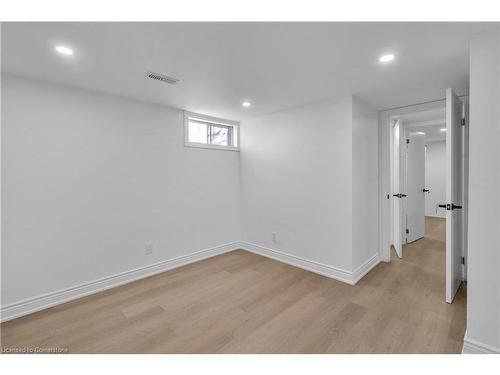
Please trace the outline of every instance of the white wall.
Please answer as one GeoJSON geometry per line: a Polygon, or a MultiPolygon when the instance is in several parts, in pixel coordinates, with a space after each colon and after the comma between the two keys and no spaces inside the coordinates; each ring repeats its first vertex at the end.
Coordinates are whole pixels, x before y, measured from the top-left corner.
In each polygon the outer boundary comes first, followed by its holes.
{"type": "Polygon", "coordinates": [[[354,282],[376,263],[378,206],[376,113],[353,96],[309,105],[246,122],[242,127],[241,153],[183,147],[183,111],[87,91],[63,87],[5,74],[2,78],[2,194],[2,307],[159,262],[209,248],[235,243],[240,240],[277,250],[328,268],[348,282],[354,282]],[[154,244],[154,253],[146,256],[144,248],[149,241],[154,244]],[[273,242],[271,232],[277,232],[277,241],[273,242]]]}
{"type": "Polygon", "coordinates": [[[431,191],[425,194],[425,215],[444,218],[446,217],[446,210],[438,207],[438,204],[442,204],[446,203],[446,141],[438,141],[434,142],[426,142],[426,148],[425,171],[425,187],[431,191]]]}
{"type": "Polygon", "coordinates": [[[378,155],[378,125],[377,112],[353,96],[352,119],[352,193],[353,260],[353,270],[360,266],[369,259],[378,253],[378,155]]]}
{"type": "Polygon", "coordinates": [[[281,251],[309,260],[335,266],[344,269],[351,269],[352,264],[351,245],[351,223],[352,137],[351,123],[352,101],[350,96],[339,100],[310,105],[243,122],[241,129],[241,169],[242,205],[242,239],[247,242],[281,251]],[[277,243],[272,242],[272,231],[277,233],[277,243]]]}
{"type": "Polygon", "coordinates": [[[239,152],[183,147],[183,111],[80,90],[65,88],[5,75],[2,79],[2,216],[3,231],[2,256],[2,306],[11,303],[182,255],[240,240],[239,183],[239,152]],[[153,255],[145,255],[145,242],[154,242],[153,255]]]}
{"type": "Polygon", "coordinates": [[[378,189],[377,172],[377,120],[375,112],[368,109],[360,102],[350,96],[336,100],[308,105],[243,122],[241,138],[242,238],[246,242],[349,272],[372,256],[377,254],[378,189]],[[277,242],[272,241],[272,232],[277,232],[277,242]],[[354,225],[357,233],[352,233],[354,225]]]}
{"type": "Polygon", "coordinates": [[[468,275],[467,330],[464,347],[464,351],[472,351],[478,348],[482,351],[500,351],[500,151],[499,147],[500,139],[500,34],[498,29],[477,35],[471,42],[470,49],[470,114],[469,145],[469,196],[468,275]]]}

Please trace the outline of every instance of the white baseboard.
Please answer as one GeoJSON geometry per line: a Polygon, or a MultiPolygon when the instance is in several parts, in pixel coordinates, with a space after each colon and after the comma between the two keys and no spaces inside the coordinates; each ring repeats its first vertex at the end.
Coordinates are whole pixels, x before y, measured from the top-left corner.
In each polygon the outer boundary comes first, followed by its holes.
{"type": "Polygon", "coordinates": [[[241,249],[285,263],[353,285],[357,283],[361,278],[380,262],[378,253],[368,260],[354,271],[349,271],[282,252],[246,242],[234,242],[216,247],[203,250],[179,257],[106,277],[90,282],[9,304],[0,308],[0,321],[4,322],[86,296],[176,268],[211,257],[228,252],[241,249]]]}
{"type": "Polygon", "coordinates": [[[294,266],[349,284],[354,285],[377,264],[380,262],[378,253],[376,254],[353,272],[351,271],[345,270],[329,265],[309,260],[290,254],[251,243],[243,241],[242,240],[240,248],[247,251],[273,259],[294,266]]]}
{"type": "Polygon", "coordinates": [[[425,217],[438,218],[440,218],[445,219],[446,217],[447,216],[442,216],[435,214],[426,214],[425,217]]]}
{"type": "Polygon", "coordinates": [[[198,251],[193,253],[124,272],[72,287],[49,293],[10,304],[0,308],[0,321],[3,322],[73,300],[92,294],[125,284],[198,261],[231,251],[239,249],[240,242],[236,242],[198,251]]]}
{"type": "Polygon", "coordinates": [[[464,337],[464,342],[462,350],[462,354],[500,354],[500,348],[494,347],[466,337],[464,337]]]}
{"type": "Polygon", "coordinates": [[[353,271],[352,280],[353,280],[353,284],[355,284],[360,280],[372,269],[377,265],[380,263],[380,257],[378,252],[373,255],[373,256],[360,266],[353,271]]]}

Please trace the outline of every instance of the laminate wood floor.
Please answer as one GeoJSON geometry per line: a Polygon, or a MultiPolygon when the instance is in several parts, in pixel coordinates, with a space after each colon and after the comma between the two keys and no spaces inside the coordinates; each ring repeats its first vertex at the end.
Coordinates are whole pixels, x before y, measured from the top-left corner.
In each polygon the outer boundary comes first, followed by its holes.
{"type": "Polygon", "coordinates": [[[391,263],[380,263],[354,287],[304,270],[240,250],[215,257],[10,321],[1,325],[2,347],[66,347],[70,353],[457,353],[461,351],[465,327],[466,291],[462,285],[453,305],[444,303],[444,219],[427,218],[426,225],[428,236],[404,247],[403,260],[393,256],[391,263]]]}

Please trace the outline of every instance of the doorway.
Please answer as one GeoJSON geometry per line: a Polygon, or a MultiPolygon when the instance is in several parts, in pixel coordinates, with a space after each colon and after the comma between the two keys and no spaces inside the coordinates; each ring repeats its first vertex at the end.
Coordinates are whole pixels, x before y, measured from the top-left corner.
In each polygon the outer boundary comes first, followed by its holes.
{"type": "MultiPolygon", "coordinates": [[[[427,214],[430,208],[429,196],[431,192],[429,185],[432,181],[428,181],[426,174],[428,170],[427,165],[427,150],[429,142],[441,142],[443,146],[446,139],[445,133],[441,131],[446,125],[445,120],[445,107],[439,107],[431,110],[425,110],[395,115],[391,117],[392,132],[391,137],[391,178],[392,244],[397,255],[401,258],[405,245],[423,239],[426,232],[426,216],[436,216],[427,214]]],[[[432,173],[432,177],[439,177],[439,188],[432,189],[433,198],[439,197],[441,203],[445,201],[444,192],[445,175],[432,173]]],[[[444,163],[445,155],[444,152],[441,156],[440,162],[444,163]]],[[[444,146],[440,151],[445,151],[444,146]]]]}
{"type": "Polygon", "coordinates": [[[467,194],[468,134],[465,124],[467,120],[467,97],[459,99],[449,88],[446,93],[447,99],[382,112],[380,117],[381,123],[381,173],[380,190],[387,192],[381,196],[380,224],[381,260],[391,262],[391,255],[411,261],[419,261],[419,256],[427,256],[426,264],[436,265],[442,263],[444,297],[447,303],[451,303],[462,281],[466,279],[467,194]]]}

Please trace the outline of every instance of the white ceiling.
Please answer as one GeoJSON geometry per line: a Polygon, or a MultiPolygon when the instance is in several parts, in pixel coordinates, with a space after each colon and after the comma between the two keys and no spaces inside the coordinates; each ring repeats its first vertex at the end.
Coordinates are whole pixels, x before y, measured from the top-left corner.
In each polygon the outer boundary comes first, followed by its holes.
{"type": "Polygon", "coordinates": [[[424,132],[426,142],[442,141],[446,140],[446,132],[442,132],[439,130],[446,127],[446,118],[445,107],[444,107],[431,110],[423,111],[397,116],[398,119],[402,120],[403,124],[407,126],[411,132],[424,132]]]}
{"type": "Polygon", "coordinates": [[[459,95],[468,92],[468,43],[472,34],[496,25],[484,23],[2,23],[2,71],[67,85],[96,90],[230,119],[241,120],[307,103],[355,93],[378,110],[443,98],[445,88],[453,87],[459,95]],[[177,85],[168,85],[143,78],[148,69],[181,79],[177,85]],[[53,49],[55,44],[63,44],[75,49],[75,55],[68,58],[56,54],[53,49]],[[394,62],[384,65],[378,64],[378,57],[387,51],[397,54],[394,62]],[[250,100],[253,105],[249,108],[240,107],[243,100],[250,100]]]}
{"type": "Polygon", "coordinates": [[[392,118],[402,120],[406,124],[420,123],[436,121],[436,120],[441,119],[444,121],[446,115],[445,108],[445,103],[443,100],[443,107],[430,110],[421,111],[400,115],[395,116],[392,118]]]}
{"type": "Polygon", "coordinates": [[[446,140],[446,132],[442,132],[439,130],[446,127],[444,120],[443,123],[439,125],[425,126],[414,126],[410,128],[410,132],[424,132],[425,134],[425,141],[427,142],[444,141],[446,140]]]}

